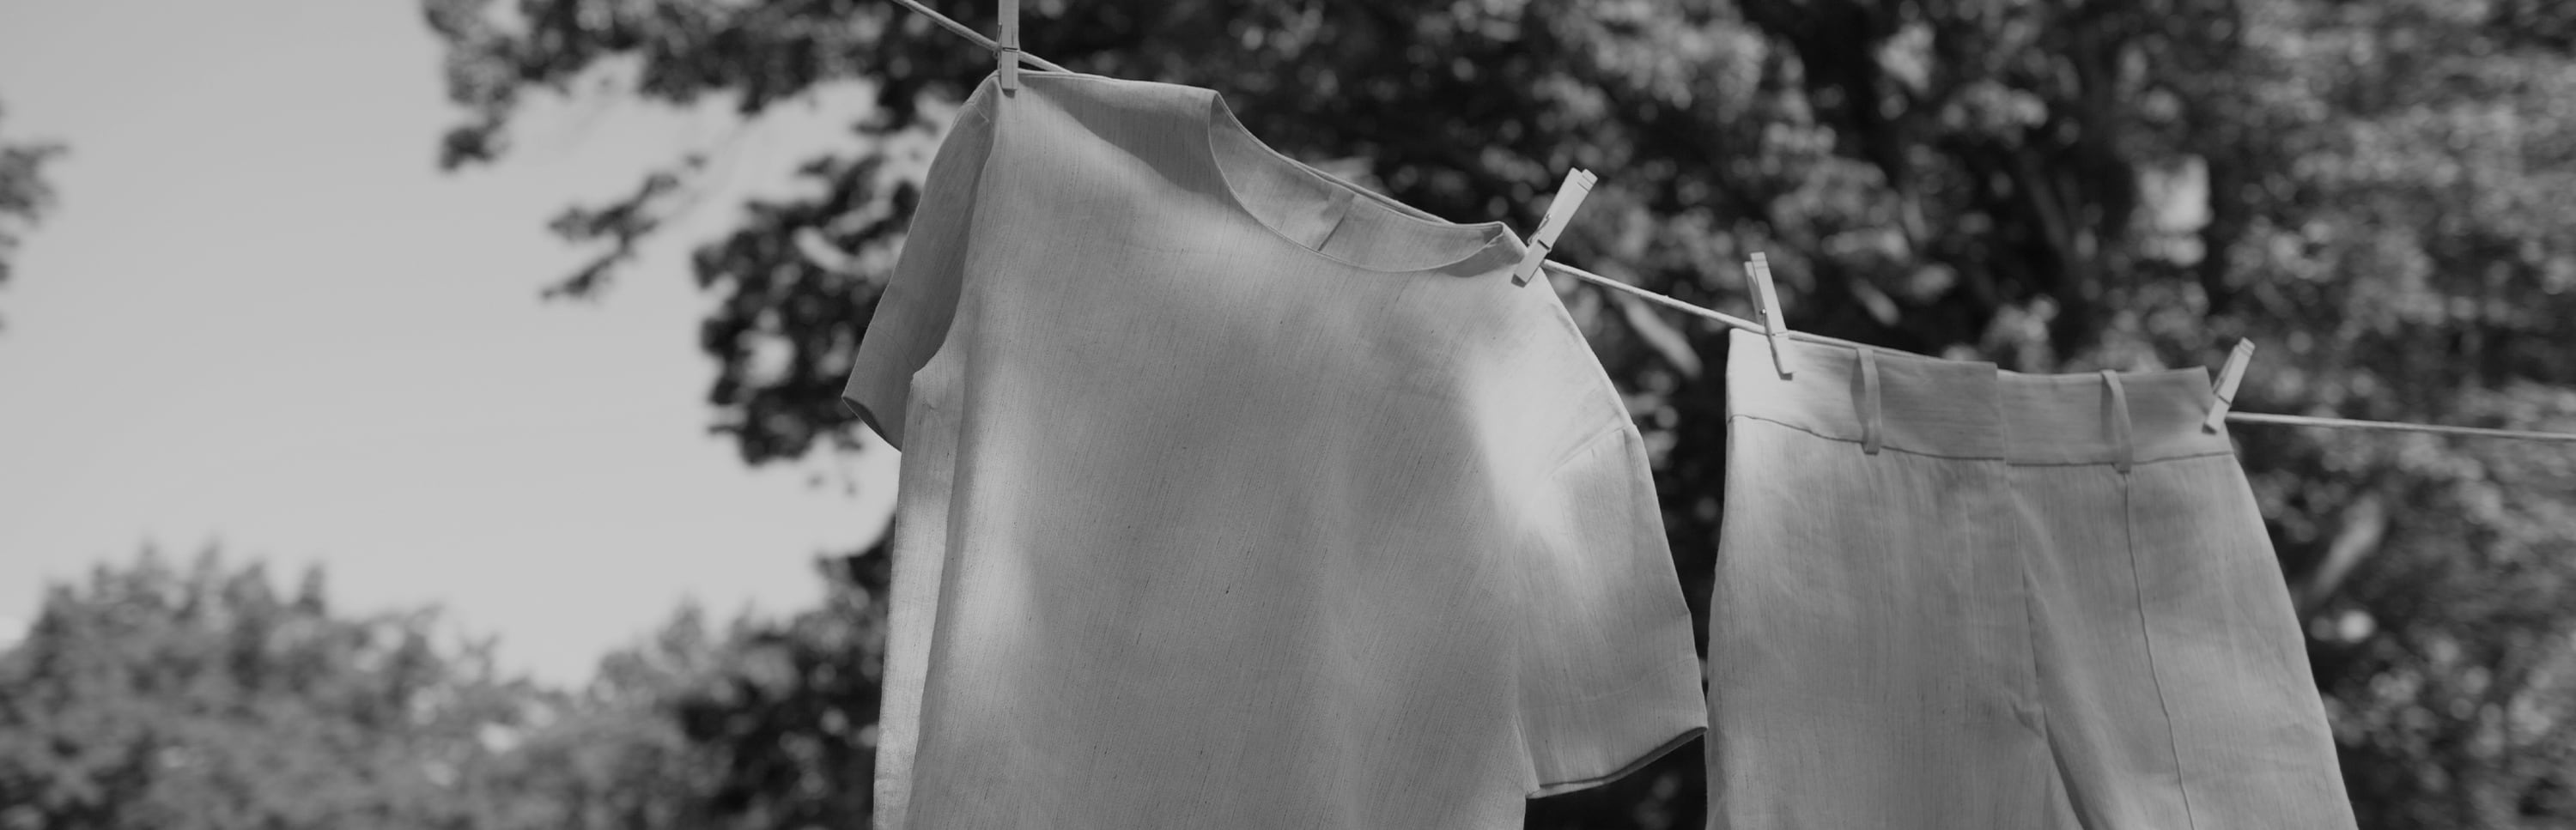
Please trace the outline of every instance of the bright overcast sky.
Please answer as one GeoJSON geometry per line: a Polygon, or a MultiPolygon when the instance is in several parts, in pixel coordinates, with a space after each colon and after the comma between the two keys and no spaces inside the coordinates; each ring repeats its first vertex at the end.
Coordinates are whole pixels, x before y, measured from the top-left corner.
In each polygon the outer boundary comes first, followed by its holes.
{"type": "Polygon", "coordinates": [[[343,609],[444,605],[463,632],[499,636],[504,664],[559,682],[581,679],[603,651],[642,635],[691,596],[716,613],[793,611],[820,596],[811,557],[871,539],[891,498],[890,451],[754,472],[705,430],[711,361],[695,350],[695,324],[707,303],[687,279],[686,251],[735,214],[736,196],[709,198],[597,305],[540,301],[538,288],[580,260],[543,225],[562,206],[631,189],[643,171],[688,149],[728,147],[733,190],[779,187],[784,171],[841,129],[853,95],[798,108],[738,134],[719,106],[683,114],[605,95],[551,103],[518,125],[505,163],[446,176],[434,167],[436,139],[456,118],[443,98],[438,48],[410,0],[8,0],[0,11],[0,136],[61,139],[72,152],[48,171],[62,201],[19,252],[15,278],[0,291],[0,642],[18,636],[46,585],[153,547],[183,561],[209,545],[268,561],[283,587],[307,563],[323,564],[343,609]],[[858,493],[808,483],[814,475],[858,479],[858,493]]]}

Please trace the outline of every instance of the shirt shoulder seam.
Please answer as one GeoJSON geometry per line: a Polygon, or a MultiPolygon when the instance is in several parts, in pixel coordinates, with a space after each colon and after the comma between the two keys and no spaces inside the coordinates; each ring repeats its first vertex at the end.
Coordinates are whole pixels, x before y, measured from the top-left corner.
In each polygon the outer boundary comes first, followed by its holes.
{"type": "Polygon", "coordinates": [[[1563,452],[1548,467],[1550,475],[1555,474],[1607,437],[1621,433],[1630,426],[1623,417],[1611,421],[1579,441],[1563,452]]]}

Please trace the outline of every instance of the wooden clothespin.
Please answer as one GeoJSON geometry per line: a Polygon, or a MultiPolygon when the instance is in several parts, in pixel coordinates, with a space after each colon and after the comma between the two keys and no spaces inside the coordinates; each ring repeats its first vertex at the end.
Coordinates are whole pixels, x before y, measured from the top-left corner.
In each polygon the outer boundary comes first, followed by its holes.
{"type": "Polygon", "coordinates": [[[1540,273],[1542,262],[1551,251],[1557,238],[1597,181],[1597,177],[1591,172],[1578,168],[1570,171],[1561,185],[1536,231],[1532,234],[1522,259],[1512,270],[1512,281],[1515,286],[1524,285],[1540,273]]]}
{"type": "Polygon", "coordinates": [[[1018,75],[1019,59],[1021,54],[1019,32],[1019,0],[1000,0],[998,17],[997,60],[997,71],[999,87],[1003,92],[1016,92],[1020,87],[1018,75]]]}
{"type": "Polygon", "coordinates": [[[2255,347],[2250,339],[2240,339],[2222,368],[2213,390],[2216,400],[2201,426],[2205,432],[2217,432],[2231,407],[2255,347]]]}
{"type": "Polygon", "coordinates": [[[1771,354],[1778,376],[1783,379],[1794,378],[1794,373],[1785,364],[1784,349],[1787,332],[1765,253],[1754,252],[1745,266],[1750,291],[1756,304],[1758,319],[1769,342],[1771,354]]]}

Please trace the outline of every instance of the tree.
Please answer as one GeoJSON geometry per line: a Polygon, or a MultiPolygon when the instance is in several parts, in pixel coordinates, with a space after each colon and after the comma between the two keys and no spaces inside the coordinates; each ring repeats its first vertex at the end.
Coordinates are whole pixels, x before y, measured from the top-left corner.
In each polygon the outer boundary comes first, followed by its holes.
{"type": "Polygon", "coordinates": [[[723,654],[696,607],[687,605],[646,641],[610,654],[600,662],[593,678],[581,690],[549,696],[545,715],[500,757],[490,780],[509,791],[500,801],[514,809],[495,826],[551,830],[703,830],[734,825],[720,823],[710,803],[719,778],[714,755],[684,729],[674,704],[707,682],[723,654]]]}
{"type": "Polygon", "coordinates": [[[21,241],[24,227],[39,221],[55,202],[55,195],[42,175],[45,163],[65,151],[60,143],[15,141],[0,141],[0,284],[5,284],[11,276],[10,256],[21,241]]]}
{"type": "Polygon", "coordinates": [[[0,656],[0,828],[185,828],[502,827],[490,798],[499,743],[528,724],[536,697],[529,685],[497,676],[486,644],[447,645],[439,642],[435,612],[415,611],[358,616],[335,613],[324,597],[319,571],[308,571],[295,594],[278,592],[260,565],[233,566],[211,548],[186,569],[172,567],[148,550],[131,566],[100,566],[85,584],[52,586],[28,638],[0,656]]]}
{"type": "MultiPolygon", "coordinates": [[[[2244,89],[2273,116],[2258,125],[2275,145],[2269,173],[2247,181],[2245,233],[2232,251],[2249,318],[2282,348],[2249,392],[2265,406],[2330,410],[2363,417],[2568,428],[2576,411],[2568,360],[2576,351],[2564,322],[2576,308],[2576,239],[2564,225],[2576,163],[2576,122],[2565,112],[2576,12],[2559,3],[2265,4],[2248,24],[2263,35],[2244,89]]],[[[2537,446],[2330,434],[2248,448],[2248,465],[2262,470],[2282,547],[2308,566],[2301,596],[2319,634],[2313,656],[2333,710],[2356,802],[2378,827],[2560,827],[2576,814],[2576,653],[2576,522],[2568,503],[2576,452],[2537,446]]]]}
{"type": "Polygon", "coordinates": [[[875,727],[886,632],[886,607],[879,601],[889,584],[889,549],[881,542],[858,554],[824,560],[820,569],[829,589],[822,605],[778,620],[738,619],[714,667],[696,687],[671,699],[669,710],[717,775],[708,807],[738,829],[849,826],[868,815],[873,801],[875,727]]]}
{"type": "MultiPolygon", "coordinates": [[[[2566,111],[2576,13],[2544,1],[2342,0],[1715,0],[1658,4],[1576,0],[1493,3],[1126,0],[1028,11],[1026,48],[1078,70],[1221,89],[1248,127],[1288,154],[1358,160],[1390,194],[1447,217],[1530,224],[1564,168],[1586,166],[1606,176],[1559,249],[1566,259],[1702,305],[1741,305],[1733,263],[1760,249],[1777,263],[1792,326],[1887,346],[2041,371],[2211,363],[2240,335],[2263,344],[2243,406],[2386,419],[2547,427],[2576,425],[2570,319],[2576,243],[2564,226],[2576,125],[2566,111]]],[[[2246,427],[2238,433],[2283,562],[2298,592],[2358,803],[2369,827],[2505,826],[2562,821],[2572,812],[2567,647],[2576,632],[2565,459],[2516,446],[2246,427]]],[[[878,103],[842,148],[803,167],[804,193],[751,203],[744,221],[696,251],[695,279],[722,300],[698,334],[720,370],[710,395],[718,425],[754,465],[857,442],[835,396],[919,189],[904,153],[938,134],[944,110],[991,68],[990,58],[890,2],[678,0],[646,6],[531,0],[506,17],[484,0],[423,0],[430,24],[448,44],[450,95],[468,116],[442,146],[450,168],[494,159],[518,103],[618,61],[641,66],[623,93],[670,103],[723,95],[747,118],[826,83],[867,83],[878,103]],[[783,371],[754,370],[753,355],[786,354],[783,371]]],[[[1647,432],[1686,593],[1705,598],[1722,497],[1724,337],[1603,295],[1562,288],[1647,432]]],[[[549,290],[595,292],[676,207],[698,162],[681,157],[617,201],[567,210],[553,227],[602,254],[549,290]]],[[[1677,826],[1698,811],[1697,757],[1683,751],[1609,789],[1536,806],[1533,826],[1677,826]]],[[[942,12],[989,31],[992,3],[939,2],[942,12]]]]}
{"type": "Polygon", "coordinates": [[[527,805],[508,826],[608,830],[748,830],[862,826],[871,803],[878,680],[884,643],[886,609],[870,600],[887,586],[887,549],[882,543],[859,554],[824,560],[828,595],[823,605],[775,620],[746,614],[716,632],[695,607],[685,607],[644,643],[610,654],[589,686],[510,754],[495,777],[522,794],[510,803],[527,805]]]}
{"type": "Polygon", "coordinates": [[[683,830],[836,826],[866,812],[872,772],[875,674],[845,674],[853,654],[882,650],[885,614],[854,579],[884,587],[886,550],[881,546],[826,568],[838,589],[824,607],[775,621],[745,615],[719,632],[688,606],[645,641],[608,655],[585,687],[567,692],[504,676],[493,667],[490,641],[455,643],[442,638],[434,608],[352,616],[329,605],[318,569],[290,596],[274,589],[262,564],[233,565],[211,548],[186,569],[173,567],[149,550],[131,564],[99,567],[84,585],[54,585],[28,638],[0,654],[0,830],[385,827],[448,830],[683,830]]]}

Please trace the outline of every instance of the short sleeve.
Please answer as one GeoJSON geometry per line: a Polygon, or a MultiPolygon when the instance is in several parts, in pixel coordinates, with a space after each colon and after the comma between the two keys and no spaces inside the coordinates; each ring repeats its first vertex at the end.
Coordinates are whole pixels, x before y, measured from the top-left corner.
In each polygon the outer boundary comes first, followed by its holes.
{"type": "Polygon", "coordinates": [[[911,376],[931,359],[945,339],[961,292],[964,266],[971,244],[977,191],[992,144],[994,130],[988,107],[993,83],[988,79],[967,99],[932,161],[893,273],[865,330],[842,396],[846,406],[892,445],[900,449],[911,376]]]}
{"type": "Polygon", "coordinates": [[[1531,763],[1531,795],[1549,795],[1584,789],[1614,780],[1696,736],[1707,724],[1689,612],[1663,531],[1641,436],[1623,419],[1590,436],[1559,462],[1550,477],[1549,502],[1539,507],[1520,569],[1518,676],[1520,683],[1520,729],[1531,763]]]}

